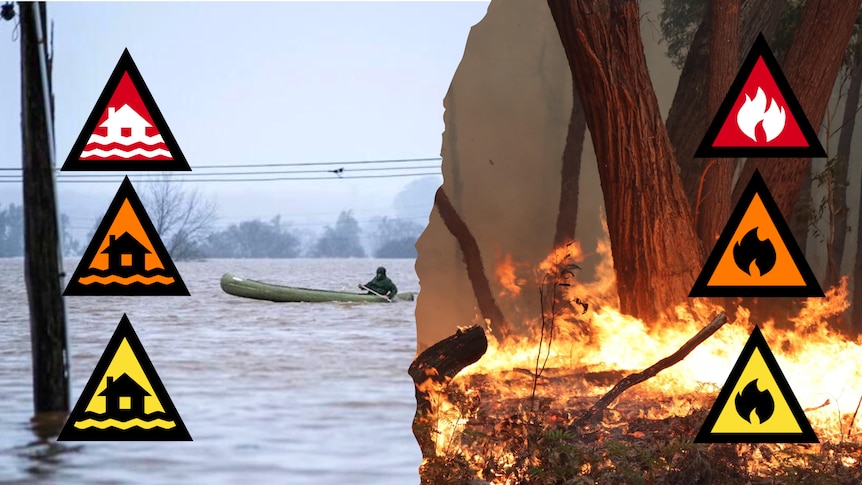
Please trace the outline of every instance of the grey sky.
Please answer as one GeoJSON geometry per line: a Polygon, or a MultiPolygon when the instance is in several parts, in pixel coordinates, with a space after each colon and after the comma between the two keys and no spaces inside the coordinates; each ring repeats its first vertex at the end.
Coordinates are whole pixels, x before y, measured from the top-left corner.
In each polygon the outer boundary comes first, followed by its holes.
{"type": "MultiPolygon", "coordinates": [[[[192,168],[201,165],[312,162],[438,157],[444,125],[442,101],[462,54],[470,27],[483,18],[488,2],[379,2],[151,3],[48,3],[54,31],[54,86],[56,102],[56,139],[58,164],[62,164],[124,48],[128,48],[192,168]]],[[[390,212],[393,198],[415,176],[381,179],[223,183],[200,184],[205,193],[218,198],[221,226],[252,216],[268,219],[277,214],[306,226],[333,222],[341,209],[355,208],[359,220],[390,212]]],[[[5,101],[0,114],[0,167],[20,167],[20,110],[19,47],[12,22],[1,22],[0,33],[0,90],[5,101]]],[[[61,207],[89,203],[84,214],[70,214],[74,227],[89,228],[108,204],[120,184],[60,184],[61,207]]],[[[20,202],[20,184],[0,183],[0,203],[20,202]]],[[[427,223],[427,212],[415,213],[417,222],[427,223]]],[[[412,165],[440,165],[437,161],[412,165]]]]}

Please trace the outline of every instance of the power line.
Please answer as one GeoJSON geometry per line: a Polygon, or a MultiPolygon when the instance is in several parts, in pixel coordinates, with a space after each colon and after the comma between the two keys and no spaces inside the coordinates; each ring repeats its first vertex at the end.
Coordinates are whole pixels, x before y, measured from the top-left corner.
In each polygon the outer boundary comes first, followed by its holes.
{"type": "MultiPolygon", "coordinates": [[[[313,170],[263,171],[253,171],[202,173],[185,173],[171,174],[179,177],[190,176],[223,176],[268,175],[303,174],[314,173],[332,173],[338,175],[350,172],[365,172],[405,170],[419,170],[438,169],[441,167],[434,165],[425,165],[421,166],[401,167],[385,167],[345,169],[342,167],[332,170],[321,169],[313,170]]],[[[73,178],[114,178],[118,176],[116,173],[73,173],[63,172],[57,175],[58,180],[73,178]]],[[[21,180],[21,176],[17,174],[13,175],[9,174],[0,174],[0,179],[8,179],[21,180]]],[[[157,176],[150,173],[144,173],[145,176],[157,176]]]]}
{"type": "MultiPolygon", "coordinates": [[[[434,161],[442,161],[442,157],[435,157],[431,158],[418,158],[396,159],[370,160],[359,160],[326,162],[306,162],[284,163],[246,164],[203,165],[192,167],[193,170],[202,169],[242,168],[290,167],[291,166],[315,166],[338,165],[372,164],[395,163],[425,162],[434,161]]],[[[20,171],[21,167],[0,167],[0,171],[20,171]]]]}
{"type": "MultiPolygon", "coordinates": [[[[135,183],[188,182],[257,182],[282,181],[326,180],[348,180],[389,178],[419,176],[430,176],[441,175],[440,172],[423,172],[418,173],[376,175],[338,176],[304,177],[279,177],[259,178],[197,179],[182,179],[162,178],[134,179],[133,176],[129,176],[135,183]]],[[[92,180],[72,179],[58,179],[57,183],[118,183],[123,180],[118,178],[113,180],[101,179],[92,180]]],[[[0,179],[0,183],[21,183],[21,178],[16,179],[0,179]]]]}
{"type": "MultiPolygon", "coordinates": [[[[438,169],[441,167],[434,165],[421,165],[423,166],[399,167],[383,167],[342,169],[344,168],[332,169],[304,170],[273,171],[233,172],[183,173],[175,174],[181,176],[197,175],[204,176],[227,176],[260,175],[281,175],[294,174],[325,173],[342,174],[350,172],[372,172],[400,170],[421,170],[438,169]]],[[[108,177],[115,176],[115,174],[66,174],[64,171],[58,178],[63,178],[70,177],[74,178],[97,177],[108,177]]]]}

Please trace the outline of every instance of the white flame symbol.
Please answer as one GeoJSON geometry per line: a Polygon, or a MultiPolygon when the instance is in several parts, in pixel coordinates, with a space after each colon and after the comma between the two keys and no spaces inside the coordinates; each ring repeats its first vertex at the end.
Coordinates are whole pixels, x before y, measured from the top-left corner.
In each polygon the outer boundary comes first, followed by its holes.
{"type": "Polygon", "coordinates": [[[756,142],[755,127],[761,122],[768,142],[776,138],[784,130],[786,118],[784,108],[778,106],[774,98],[772,99],[768,109],[766,106],[767,101],[766,96],[762,89],[758,87],[757,92],[753,101],[746,93],[746,101],[740,109],[737,115],[737,123],[741,131],[752,140],[756,142]]]}

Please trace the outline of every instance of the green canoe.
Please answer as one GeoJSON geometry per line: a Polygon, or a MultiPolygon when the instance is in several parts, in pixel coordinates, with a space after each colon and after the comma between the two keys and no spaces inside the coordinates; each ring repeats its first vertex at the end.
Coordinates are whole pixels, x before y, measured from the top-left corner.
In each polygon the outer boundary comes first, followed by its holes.
{"type": "MultiPolygon", "coordinates": [[[[242,278],[227,273],[221,277],[220,284],[223,291],[234,296],[278,302],[387,302],[379,296],[360,293],[313,289],[276,285],[242,278]]],[[[409,291],[396,294],[395,301],[414,301],[414,294],[409,291]]]]}

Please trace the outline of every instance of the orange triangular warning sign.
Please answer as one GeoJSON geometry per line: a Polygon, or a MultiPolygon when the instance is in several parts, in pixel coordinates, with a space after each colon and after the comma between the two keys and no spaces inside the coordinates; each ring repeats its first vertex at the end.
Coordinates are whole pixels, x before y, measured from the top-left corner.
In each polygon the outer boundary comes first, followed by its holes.
{"type": "Polygon", "coordinates": [[[817,133],[811,126],[762,34],[757,38],[695,154],[697,158],[717,157],[797,157],[801,158],[826,157],[826,153],[818,140],[817,133]]]}
{"type": "Polygon", "coordinates": [[[64,292],[64,296],[99,295],[145,296],[150,295],[190,295],[129,180],[126,176],[80,261],[64,292]]]}
{"type": "Polygon", "coordinates": [[[57,439],[59,441],[193,441],[188,432],[126,315],[124,314],[68,419],[57,439]]]}
{"type": "Polygon", "coordinates": [[[824,294],[759,172],[755,171],[704,266],[690,293],[689,297],[823,297],[824,294]]]}
{"type": "Polygon", "coordinates": [[[818,443],[819,441],[759,329],[756,326],[719,394],[694,442],[699,443],[818,443]]]}
{"type": "Polygon", "coordinates": [[[125,49],[60,171],[191,171],[185,158],[127,49],[125,49]]]}

